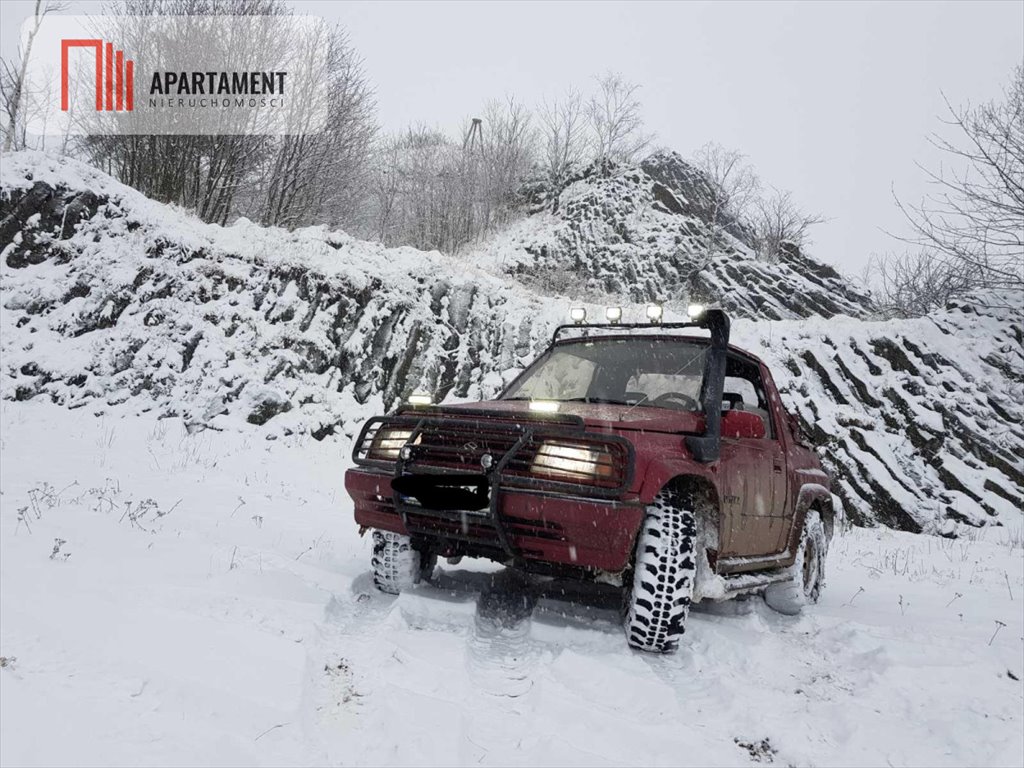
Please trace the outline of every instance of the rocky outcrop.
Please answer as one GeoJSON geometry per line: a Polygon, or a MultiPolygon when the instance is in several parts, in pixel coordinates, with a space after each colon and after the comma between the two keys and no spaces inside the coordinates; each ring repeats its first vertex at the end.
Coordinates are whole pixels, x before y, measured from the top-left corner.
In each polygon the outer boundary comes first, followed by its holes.
{"type": "Polygon", "coordinates": [[[752,234],[746,226],[725,211],[718,210],[715,204],[716,194],[712,184],[705,174],[674,151],[655,152],[643,160],[639,166],[651,179],[671,193],[679,203],[678,210],[670,211],[709,222],[713,220],[730,235],[748,248],[753,246],[752,234]]]}
{"type": "Polygon", "coordinates": [[[691,299],[719,304],[741,317],[777,319],[840,315],[865,318],[873,312],[870,298],[852,287],[837,271],[796,251],[770,264],[756,257],[750,249],[751,235],[741,223],[714,210],[710,182],[676,153],[657,153],[637,166],[595,163],[564,187],[552,212],[523,219],[466,257],[483,268],[511,276],[531,287],[583,297],[675,302],[681,306],[691,299]]]}

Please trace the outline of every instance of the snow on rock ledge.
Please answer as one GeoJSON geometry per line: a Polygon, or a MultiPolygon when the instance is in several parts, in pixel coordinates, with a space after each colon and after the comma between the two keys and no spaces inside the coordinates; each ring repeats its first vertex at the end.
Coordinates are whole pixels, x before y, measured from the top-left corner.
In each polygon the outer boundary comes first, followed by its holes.
{"type": "MultiPolygon", "coordinates": [[[[71,408],[175,413],[197,428],[261,429],[268,437],[299,431],[353,434],[364,418],[420,388],[460,399],[492,395],[546,343],[552,327],[564,318],[566,301],[537,296],[521,285],[441,255],[407,248],[389,249],[317,227],[291,232],[241,221],[227,227],[204,224],[174,208],[155,203],[84,164],[26,152],[4,158],[0,206],[0,395],[9,401],[43,397],[71,408]]],[[[963,527],[1006,522],[1019,526],[1024,497],[1024,401],[1022,390],[1024,319],[1019,297],[988,293],[971,298],[927,319],[884,323],[846,318],[735,322],[734,341],[768,360],[788,407],[802,417],[836,478],[836,490],[853,522],[953,534],[963,527]]],[[[755,280],[742,294],[754,302],[760,291],[755,280]]]]}

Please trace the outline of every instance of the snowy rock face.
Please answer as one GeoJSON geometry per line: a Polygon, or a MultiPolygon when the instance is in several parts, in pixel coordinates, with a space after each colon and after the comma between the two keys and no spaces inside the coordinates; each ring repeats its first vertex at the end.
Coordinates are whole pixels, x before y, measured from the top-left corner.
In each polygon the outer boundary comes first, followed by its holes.
{"type": "MultiPolygon", "coordinates": [[[[0,200],[0,395],[7,400],[48,399],[71,408],[181,415],[194,428],[258,429],[269,438],[292,432],[353,434],[364,420],[419,388],[454,399],[491,397],[548,342],[553,327],[565,319],[567,299],[545,297],[500,272],[515,272],[515,236],[548,234],[550,248],[568,247],[558,232],[573,232],[565,209],[588,215],[580,242],[597,242],[637,201],[640,187],[654,201],[653,180],[637,169],[571,185],[562,196],[560,213],[531,217],[467,261],[407,248],[389,249],[317,227],[289,232],[240,221],[227,228],[204,224],[176,209],[153,202],[86,165],[29,153],[5,157],[0,200]]],[[[800,415],[836,479],[835,488],[853,522],[955,534],[964,527],[1006,521],[1018,524],[1024,496],[1024,405],[1022,392],[1024,320],[1019,297],[991,294],[971,298],[928,319],[883,323],[841,317],[767,321],[796,314],[771,293],[839,279],[812,261],[766,266],[737,251],[725,271],[746,313],[763,319],[736,321],[732,340],[767,360],[789,409],[800,415]]],[[[601,277],[636,299],[635,285],[655,290],[665,263],[636,260],[636,244],[622,239],[606,247],[632,255],[614,263],[635,265],[636,275],[606,271],[601,277]]],[[[650,235],[674,240],[687,216],[648,209],[653,220],[675,223],[650,235]]],[[[821,289],[821,301],[846,301],[849,313],[864,314],[865,307],[821,289]]],[[[580,275],[598,263],[585,250],[578,255],[580,275]]],[[[643,307],[626,306],[626,318],[642,318],[643,307]]],[[[706,267],[702,279],[724,281],[706,267]]]]}
{"type": "Polygon", "coordinates": [[[843,314],[857,318],[870,314],[870,298],[856,291],[834,270],[793,250],[771,265],[756,258],[749,246],[751,235],[740,223],[720,215],[716,227],[708,224],[714,214],[710,183],[699,171],[675,153],[657,153],[637,167],[606,163],[594,164],[567,186],[547,213],[528,218],[495,237],[468,258],[472,261],[558,293],[583,292],[597,296],[605,294],[638,302],[657,300],[684,302],[690,299],[719,304],[737,316],[782,319],[843,314]]]}
{"type": "Polygon", "coordinates": [[[23,400],[42,395],[73,408],[127,403],[185,417],[186,422],[221,427],[233,420],[272,425],[276,431],[309,431],[320,437],[342,426],[350,433],[364,417],[418,388],[476,398],[503,385],[502,371],[514,371],[530,361],[564,307],[543,302],[509,283],[434,254],[407,248],[389,249],[316,227],[294,232],[259,227],[243,220],[228,228],[204,224],[178,211],[156,203],[84,165],[30,154],[6,158],[0,213],[4,235],[2,261],[4,398],[23,400]]]}
{"type": "Polygon", "coordinates": [[[1019,525],[1024,502],[1024,375],[1024,310],[1020,297],[1010,292],[986,292],[963,300],[927,318],[875,323],[842,318],[771,323],[737,322],[733,342],[759,354],[768,363],[788,409],[800,416],[805,431],[834,478],[833,489],[843,500],[849,518],[859,524],[875,522],[903,530],[954,533],[962,527],[994,523],[1019,525]]]}
{"type": "Polygon", "coordinates": [[[656,184],[654,190],[656,199],[671,212],[699,218],[705,223],[716,217],[728,234],[748,247],[752,247],[752,234],[738,221],[725,212],[715,210],[715,190],[707,177],[697,168],[685,160],[677,152],[656,152],[641,162],[640,167],[656,184]],[[673,205],[666,192],[679,204],[673,205]]]}

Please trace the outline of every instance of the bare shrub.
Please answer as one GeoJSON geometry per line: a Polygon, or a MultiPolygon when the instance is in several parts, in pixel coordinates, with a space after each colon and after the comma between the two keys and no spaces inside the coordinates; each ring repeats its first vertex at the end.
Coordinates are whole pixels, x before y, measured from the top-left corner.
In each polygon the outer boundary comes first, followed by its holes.
{"type": "Polygon", "coordinates": [[[876,308],[881,315],[888,318],[921,316],[935,309],[945,306],[947,302],[971,289],[973,282],[971,271],[962,264],[940,260],[925,252],[910,252],[900,254],[892,253],[874,256],[870,259],[861,282],[871,290],[876,308]]]}
{"type": "Polygon", "coordinates": [[[773,189],[769,195],[759,198],[753,205],[752,215],[750,223],[754,233],[754,247],[760,258],[772,262],[777,261],[784,252],[786,244],[790,243],[802,250],[810,243],[809,232],[812,227],[825,221],[822,215],[803,212],[795,203],[791,192],[773,189]]]}

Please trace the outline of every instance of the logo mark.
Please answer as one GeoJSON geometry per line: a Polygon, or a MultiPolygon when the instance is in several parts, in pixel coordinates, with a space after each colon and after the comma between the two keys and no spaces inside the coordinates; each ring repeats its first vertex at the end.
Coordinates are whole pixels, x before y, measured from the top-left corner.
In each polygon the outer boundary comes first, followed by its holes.
{"type": "Polygon", "coordinates": [[[61,111],[69,111],[69,52],[72,47],[92,47],[95,53],[95,110],[100,111],[132,111],[134,106],[134,63],[131,59],[126,60],[122,50],[115,50],[111,42],[104,43],[101,39],[61,39],[61,111]]]}

